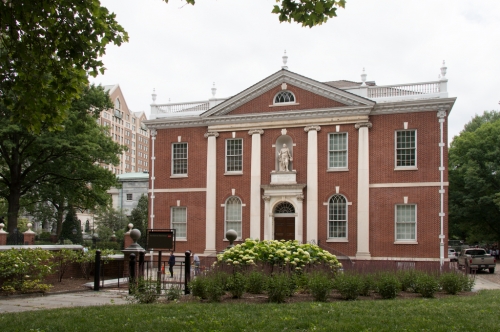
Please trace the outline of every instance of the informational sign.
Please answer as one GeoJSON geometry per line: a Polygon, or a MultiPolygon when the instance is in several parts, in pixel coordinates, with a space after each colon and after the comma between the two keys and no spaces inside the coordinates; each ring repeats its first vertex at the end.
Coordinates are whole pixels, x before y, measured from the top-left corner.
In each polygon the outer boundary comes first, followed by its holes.
{"type": "Polygon", "coordinates": [[[147,238],[147,250],[171,250],[175,251],[175,229],[153,229],[155,230],[148,229],[147,238]]]}

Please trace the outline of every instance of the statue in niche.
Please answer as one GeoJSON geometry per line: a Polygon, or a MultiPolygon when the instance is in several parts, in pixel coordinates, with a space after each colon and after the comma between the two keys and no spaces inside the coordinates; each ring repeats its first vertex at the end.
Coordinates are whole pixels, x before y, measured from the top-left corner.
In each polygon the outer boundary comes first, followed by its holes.
{"type": "Polygon", "coordinates": [[[289,170],[289,162],[293,160],[292,156],[286,144],[283,144],[283,148],[280,151],[278,155],[279,167],[279,171],[284,171],[288,172],[289,170]]]}

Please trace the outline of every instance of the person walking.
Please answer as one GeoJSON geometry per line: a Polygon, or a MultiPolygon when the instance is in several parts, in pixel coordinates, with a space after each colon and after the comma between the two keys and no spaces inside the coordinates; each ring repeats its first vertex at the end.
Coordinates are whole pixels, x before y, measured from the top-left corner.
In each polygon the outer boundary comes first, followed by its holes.
{"type": "Polygon", "coordinates": [[[199,257],[195,252],[193,260],[195,269],[194,274],[195,276],[199,275],[200,269],[200,261],[199,257]]]}
{"type": "Polygon", "coordinates": [[[169,271],[171,275],[170,278],[173,278],[173,268],[175,264],[175,258],[174,253],[175,252],[171,251],[170,256],[168,262],[169,267],[169,271]]]}

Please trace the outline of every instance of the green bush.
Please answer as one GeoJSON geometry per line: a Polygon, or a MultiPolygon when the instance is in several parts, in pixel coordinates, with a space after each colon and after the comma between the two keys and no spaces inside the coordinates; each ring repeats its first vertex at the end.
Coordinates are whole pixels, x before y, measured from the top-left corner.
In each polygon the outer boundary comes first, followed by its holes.
{"type": "Polygon", "coordinates": [[[247,275],[246,282],[247,280],[246,288],[249,293],[254,294],[262,294],[264,291],[266,279],[266,277],[262,272],[258,271],[253,271],[247,275]]]}
{"type": "Polygon", "coordinates": [[[246,281],[245,277],[242,273],[238,272],[235,272],[235,273],[229,276],[227,282],[227,288],[234,298],[241,298],[246,288],[246,281]]]}
{"type": "Polygon", "coordinates": [[[216,271],[206,276],[206,287],[207,297],[210,302],[220,302],[222,296],[226,293],[226,289],[227,277],[226,273],[216,271]]]}
{"type": "Polygon", "coordinates": [[[204,276],[197,276],[196,278],[192,279],[190,283],[189,284],[189,288],[193,296],[198,297],[202,299],[208,299],[208,295],[207,286],[208,277],[204,276]]]}
{"type": "Polygon", "coordinates": [[[182,293],[182,289],[180,285],[178,284],[172,284],[170,288],[166,291],[166,296],[167,300],[172,301],[174,301],[180,299],[182,293]]]}
{"type": "Polygon", "coordinates": [[[276,303],[283,303],[290,292],[290,279],[288,274],[282,273],[276,273],[269,276],[266,281],[266,291],[268,295],[268,301],[276,303]]]}
{"type": "Polygon", "coordinates": [[[386,272],[379,274],[378,279],[376,283],[376,289],[379,294],[385,299],[395,299],[401,289],[401,284],[397,277],[392,272],[386,272]]]}
{"type": "Polygon", "coordinates": [[[439,284],[438,279],[436,276],[428,274],[421,274],[417,277],[416,284],[416,288],[417,292],[421,294],[423,297],[428,298],[433,298],[435,293],[440,289],[440,285],[439,284]]]}
{"type": "Polygon", "coordinates": [[[375,289],[375,284],[374,275],[372,274],[365,274],[360,276],[362,284],[360,291],[360,295],[363,296],[369,296],[371,291],[375,289]]]}
{"type": "Polygon", "coordinates": [[[454,295],[463,290],[463,282],[461,276],[465,275],[464,274],[455,272],[447,272],[449,273],[445,273],[441,274],[439,281],[441,287],[446,293],[454,295]]]}
{"type": "Polygon", "coordinates": [[[398,271],[397,276],[401,284],[401,290],[404,291],[412,292],[416,292],[416,282],[418,275],[422,273],[415,270],[400,270],[402,271],[398,271]]]}
{"type": "Polygon", "coordinates": [[[319,272],[314,272],[308,275],[308,281],[307,286],[315,301],[319,301],[324,302],[326,301],[333,287],[332,281],[329,275],[325,272],[317,271],[319,272]]]}
{"type": "Polygon", "coordinates": [[[157,291],[156,287],[157,283],[150,278],[149,279],[139,278],[136,284],[130,285],[130,289],[131,295],[127,297],[127,300],[132,303],[146,304],[150,304],[155,303],[158,301],[160,295],[157,291]]]}
{"type": "Polygon", "coordinates": [[[45,242],[49,242],[52,243],[51,240],[51,233],[49,232],[43,232],[37,236],[39,241],[45,242]]]}
{"type": "Polygon", "coordinates": [[[463,274],[461,278],[462,280],[462,291],[472,291],[473,288],[475,283],[475,277],[467,274],[463,274]]]}
{"type": "Polygon", "coordinates": [[[357,299],[361,291],[363,285],[362,280],[359,275],[353,274],[338,274],[335,278],[333,283],[333,287],[339,292],[343,299],[348,300],[353,300],[357,299]]]}
{"type": "Polygon", "coordinates": [[[107,241],[97,241],[96,244],[95,248],[98,249],[102,249],[100,250],[107,249],[117,251],[119,251],[121,248],[121,244],[117,242],[107,241]]]}

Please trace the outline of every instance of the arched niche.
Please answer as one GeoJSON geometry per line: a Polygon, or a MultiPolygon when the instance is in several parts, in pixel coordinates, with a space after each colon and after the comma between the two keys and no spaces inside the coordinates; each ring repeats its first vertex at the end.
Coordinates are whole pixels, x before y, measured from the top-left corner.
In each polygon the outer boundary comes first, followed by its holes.
{"type": "MultiPolygon", "coordinates": [[[[279,153],[282,148],[283,148],[283,144],[287,144],[286,145],[289,150],[292,157],[293,158],[294,157],[293,148],[293,141],[291,137],[287,135],[282,135],[277,139],[276,143],[275,160],[275,170],[278,171],[280,170],[279,165],[279,153]]],[[[293,164],[293,161],[289,161],[289,171],[295,170],[294,169],[293,164]]]]}

